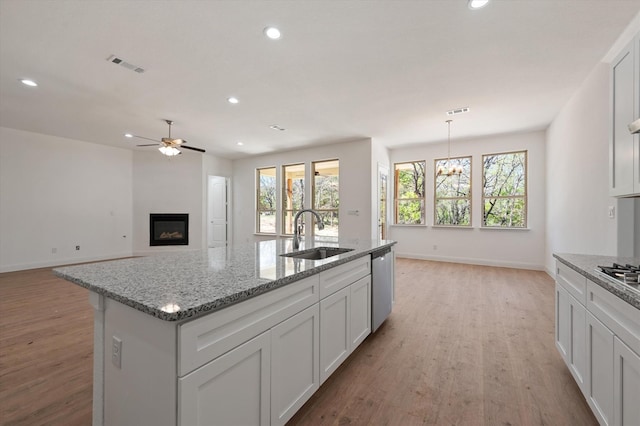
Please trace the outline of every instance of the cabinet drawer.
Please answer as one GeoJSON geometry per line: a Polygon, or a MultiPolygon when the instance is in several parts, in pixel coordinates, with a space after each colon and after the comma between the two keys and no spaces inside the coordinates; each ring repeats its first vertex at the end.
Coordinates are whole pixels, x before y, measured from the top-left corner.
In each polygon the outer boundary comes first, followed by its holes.
{"type": "Polygon", "coordinates": [[[556,276],[556,280],[563,288],[583,305],[586,305],[587,283],[587,278],[557,260],[556,276]]]}
{"type": "Polygon", "coordinates": [[[371,257],[368,255],[363,257],[327,270],[320,273],[320,299],[324,298],[362,278],[371,273],[371,257]]]}
{"type": "Polygon", "coordinates": [[[587,280],[587,309],[616,335],[628,346],[637,353],[640,353],[640,311],[592,281],[587,280]]]}
{"type": "Polygon", "coordinates": [[[198,319],[180,325],[178,332],[178,375],[182,376],[223,354],[319,301],[319,276],[315,275],[269,292],[198,319]]]}

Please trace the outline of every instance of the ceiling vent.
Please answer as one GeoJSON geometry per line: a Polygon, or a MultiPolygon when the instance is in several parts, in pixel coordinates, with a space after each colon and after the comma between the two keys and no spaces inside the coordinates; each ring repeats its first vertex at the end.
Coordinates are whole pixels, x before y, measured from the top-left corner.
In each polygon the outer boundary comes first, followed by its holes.
{"type": "Polygon", "coordinates": [[[107,61],[111,62],[138,73],[144,73],[145,71],[144,69],[140,67],[127,62],[121,58],[116,57],[115,55],[112,55],[107,58],[107,61]]]}
{"type": "Polygon", "coordinates": [[[464,108],[459,108],[451,110],[446,112],[447,115],[451,116],[464,113],[469,112],[470,109],[467,107],[462,107],[464,108]]]}

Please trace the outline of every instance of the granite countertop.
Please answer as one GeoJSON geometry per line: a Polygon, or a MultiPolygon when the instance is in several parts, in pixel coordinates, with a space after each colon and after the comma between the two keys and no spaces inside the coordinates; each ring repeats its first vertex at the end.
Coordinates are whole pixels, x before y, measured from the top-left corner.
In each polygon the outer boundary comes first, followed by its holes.
{"type": "Polygon", "coordinates": [[[638,309],[640,309],[640,292],[638,288],[608,280],[600,276],[596,271],[598,265],[606,266],[615,263],[640,265],[640,258],[632,258],[605,256],[573,254],[566,254],[562,253],[553,255],[556,259],[607,290],[638,309]]]}
{"type": "Polygon", "coordinates": [[[56,275],[95,292],[163,320],[174,321],[197,317],[220,309],[366,255],[397,243],[390,240],[346,241],[320,239],[301,242],[300,250],[323,246],[330,247],[352,248],[353,251],[320,260],[307,260],[279,256],[293,251],[291,237],[232,246],[193,251],[159,253],[157,255],[57,268],[53,270],[56,275]]]}

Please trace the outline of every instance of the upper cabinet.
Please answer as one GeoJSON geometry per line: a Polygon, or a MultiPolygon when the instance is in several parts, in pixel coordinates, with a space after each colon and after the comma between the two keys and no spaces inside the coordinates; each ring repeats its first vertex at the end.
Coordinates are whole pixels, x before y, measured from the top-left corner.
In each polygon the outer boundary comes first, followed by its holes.
{"type": "Polygon", "coordinates": [[[640,134],[631,134],[628,126],[640,117],[640,34],[637,34],[633,39],[620,53],[612,63],[611,79],[612,89],[611,117],[610,156],[610,195],[618,197],[640,196],[640,134]]]}

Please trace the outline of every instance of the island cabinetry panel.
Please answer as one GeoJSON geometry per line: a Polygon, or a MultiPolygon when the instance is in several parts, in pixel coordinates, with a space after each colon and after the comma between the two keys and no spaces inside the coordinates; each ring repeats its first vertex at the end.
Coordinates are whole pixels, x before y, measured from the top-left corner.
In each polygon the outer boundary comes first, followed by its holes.
{"type": "Polygon", "coordinates": [[[372,290],[371,285],[372,284],[371,275],[368,275],[350,286],[350,329],[351,351],[361,344],[371,332],[371,308],[372,304],[371,295],[372,290]]]}
{"type": "MultiPolygon", "coordinates": [[[[350,276],[362,276],[356,281],[320,300],[320,383],[324,382],[344,361],[353,351],[371,332],[371,277],[370,273],[363,276],[357,273],[350,276]]],[[[322,272],[321,274],[321,295],[322,293],[322,272]]]]}
{"type": "Polygon", "coordinates": [[[315,304],[278,325],[271,330],[271,349],[272,353],[271,366],[271,425],[284,425],[303,405],[319,387],[319,304],[315,304]]]}
{"type": "Polygon", "coordinates": [[[319,276],[315,275],[283,287],[198,319],[179,325],[179,375],[184,375],[207,362],[219,356],[319,301],[319,276]]]}
{"type": "Polygon", "coordinates": [[[215,424],[226,425],[269,425],[271,373],[271,332],[267,331],[252,339],[193,372],[178,380],[179,394],[179,425],[184,426],[209,425],[215,424]]]}
{"type": "Polygon", "coordinates": [[[320,330],[321,345],[320,356],[320,379],[322,384],[327,379],[350,354],[350,288],[344,288],[321,300],[320,305],[320,317],[321,321],[320,330]]]}
{"type": "Polygon", "coordinates": [[[365,256],[322,272],[320,274],[320,299],[324,298],[337,291],[353,283],[359,279],[371,274],[371,256],[365,256]]]}
{"type": "Polygon", "coordinates": [[[640,134],[631,135],[627,126],[640,117],[640,36],[636,35],[632,41],[619,53],[612,63],[611,74],[611,120],[610,153],[610,195],[615,196],[637,196],[640,192],[640,134]]]}

